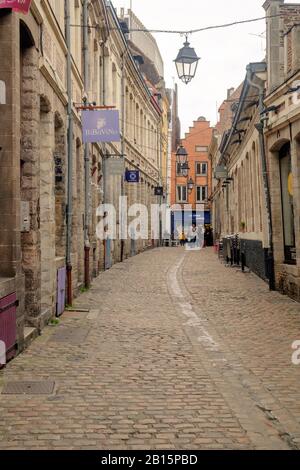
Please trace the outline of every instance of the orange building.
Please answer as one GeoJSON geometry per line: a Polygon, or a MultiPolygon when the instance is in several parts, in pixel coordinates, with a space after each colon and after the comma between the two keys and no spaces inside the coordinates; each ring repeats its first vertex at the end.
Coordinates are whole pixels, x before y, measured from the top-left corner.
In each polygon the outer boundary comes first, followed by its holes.
{"type": "MultiPolygon", "coordinates": [[[[182,209],[188,204],[192,206],[193,211],[196,211],[196,204],[203,204],[205,209],[205,223],[210,225],[210,215],[211,205],[209,200],[211,193],[212,184],[211,165],[208,152],[208,148],[211,142],[213,130],[209,122],[203,117],[201,117],[193,123],[193,127],[190,127],[189,132],[185,134],[185,138],[181,140],[181,143],[188,153],[188,163],[189,169],[187,174],[182,174],[181,168],[177,161],[175,152],[172,155],[171,192],[171,202],[172,206],[180,204],[182,209]]],[[[195,222],[196,218],[192,220],[195,222]]]]}

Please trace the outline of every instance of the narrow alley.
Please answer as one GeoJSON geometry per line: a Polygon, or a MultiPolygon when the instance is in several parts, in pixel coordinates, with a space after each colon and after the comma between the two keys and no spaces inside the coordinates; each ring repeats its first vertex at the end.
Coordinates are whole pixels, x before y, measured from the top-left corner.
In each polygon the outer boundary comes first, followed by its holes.
{"type": "Polygon", "coordinates": [[[48,325],[26,351],[7,365],[0,377],[0,449],[173,449],[300,449],[300,367],[292,364],[292,343],[300,337],[300,305],[277,292],[269,292],[267,285],[255,275],[222,265],[211,248],[190,253],[180,248],[162,248],[148,251],[114,266],[96,279],[91,289],[79,297],[75,305],[78,310],[86,309],[90,312],[65,312],[58,325],[48,325]],[[27,388],[23,394],[18,394],[23,383],[27,388]]]}

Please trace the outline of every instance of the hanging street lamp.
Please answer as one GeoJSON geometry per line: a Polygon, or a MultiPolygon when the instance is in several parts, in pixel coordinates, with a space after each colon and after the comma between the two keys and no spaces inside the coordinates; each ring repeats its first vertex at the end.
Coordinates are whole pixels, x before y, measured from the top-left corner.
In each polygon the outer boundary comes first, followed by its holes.
{"type": "Polygon", "coordinates": [[[190,169],[188,162],[185,163],[181,165],[181,170],[182,176],[187,177],[188,175],[188,173],[190,169]]]}
{"type": "Polygon", "coordinates": [[[176,154],[177,163],[181,164],[181,166],[187,163],[188,154],[185,148],[181,145],[178,148],[176,154]]]}
{"type": "Polygon", "coordinates": [[[181,48],[175,60],[175,63],[179,79],[183,81],[186,84],[190,83],[190,82],[195,76],[198,64],[198,62],[200,59],[195,52],[194,48],[190,47],[187,36],[186,35],[186,40],[183,48],[181,48]]]}
{"type": "Polygon", "coordinates": [[[191,192],[193,191],[195,184],[192,178],[190,178],[188,182],[188,191],[191,192]]]}

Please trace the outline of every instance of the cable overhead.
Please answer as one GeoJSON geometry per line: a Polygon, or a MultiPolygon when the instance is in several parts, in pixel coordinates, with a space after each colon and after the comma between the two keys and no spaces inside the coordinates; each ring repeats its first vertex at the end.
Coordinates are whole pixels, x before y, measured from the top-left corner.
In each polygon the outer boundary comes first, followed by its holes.
{"type": "MultiPolygon", "coordinates": [[[[158,29],[136,28],[129,28],[127,32],[137,32],[154,33],[177,34],[185,36],[206,31],[218,29],[231,27],[237,25],[256,22],[270,19],[275,18],[280,16],[280,14],[271,15],[255,18],[244,20],[236,21],[228,23],[218,25],[214,25],[195,29],[187,30],[170,30],[158,29]]],[[[94,25],[96,26],[89,25],[88,28],[93,28],[98,29],[101,27],[98,25],[94,25]]],[[[109,30],[120,30],[120,28],[116,27],[109,27],[109,30]]],[[[84,25],[80,25],[72,24],[71,27],[85,27],[84,25]]]]}

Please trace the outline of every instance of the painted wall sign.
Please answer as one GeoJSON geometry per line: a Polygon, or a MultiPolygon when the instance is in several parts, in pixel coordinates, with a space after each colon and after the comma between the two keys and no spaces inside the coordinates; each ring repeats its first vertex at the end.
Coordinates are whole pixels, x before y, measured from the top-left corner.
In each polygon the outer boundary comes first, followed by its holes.
{"type": "Polygon", "coordinates": [[[8,8],[13,10],[14,11],[23,13],[27,14],[29,10],[31,2],[31,0],[0,0],[0,8],[8,8]]]}
{"type": "Polygon", "coordinates": [[[86,110],[82,112],[83,143],[110,142],[120,142],[119,116],[119,112],[115,110],[98,110],[86,111],[86,110]]]}

